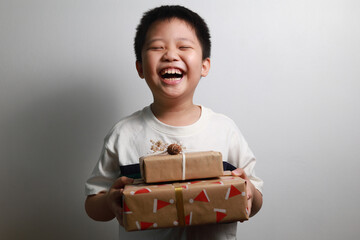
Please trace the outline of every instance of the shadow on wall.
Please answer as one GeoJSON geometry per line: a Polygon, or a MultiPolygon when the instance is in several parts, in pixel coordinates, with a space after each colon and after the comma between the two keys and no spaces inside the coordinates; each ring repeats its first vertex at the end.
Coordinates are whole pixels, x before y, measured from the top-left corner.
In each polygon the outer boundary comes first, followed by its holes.
{"type": "MultiPolygon", "coordinates": [[[[11,83],[8,104],[12,103],[2,120],[4,125],[1,136],[2,161],[1,176],[2,181],[5,185],[5,193],[0,199],[2,208],[1,221],[1,239],[91,239],[91,231],[89,227],[93,222],[86,215],[84,208],[84,183],[98,158],[101,150],[102,141],[109,128],[118,119],[119,113],[113,110],[121,108],[114,101],[113,90],[102,86],[97,78],[71,74],[70,78],[62,79],[27,79],[21,83],[11,83]]],[[[116,236],[115,229],[109,225],[96,223],[97,229],[102,231],[102,235],[107,239],[116,236]]]]}

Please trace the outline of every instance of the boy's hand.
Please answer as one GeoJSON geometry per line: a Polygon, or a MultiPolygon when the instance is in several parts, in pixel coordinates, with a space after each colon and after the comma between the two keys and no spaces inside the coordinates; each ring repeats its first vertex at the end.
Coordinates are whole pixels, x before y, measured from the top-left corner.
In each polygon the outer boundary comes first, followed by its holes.
{"type": "Polygon", "coordinates": [[[117,219],[119,223],[123,226],[123,215],[122,200],[122,196],[125,185],[130,184],[132,183],[134,179],[126,177],[122,177],[118,178],[114,183],[110,189],[106,194],[106,201],[109,208],[113,213],[117,219]]]}
{"type": "MultiPolygon", "coordinates": [[[[247,176],[245,172],[242,168],[238,168],[232,171],[232,175],[241,177],[242,178],[247,181],[246,189],[247,191],[248,209],[248,213],[249,217],[251,215],[251,211],[253,199],[254,190],[255,190],[253,185],[250,181],[250,180],[247,176]]],[[[244,221],[239,221],[242,222],[244,221]]]]}

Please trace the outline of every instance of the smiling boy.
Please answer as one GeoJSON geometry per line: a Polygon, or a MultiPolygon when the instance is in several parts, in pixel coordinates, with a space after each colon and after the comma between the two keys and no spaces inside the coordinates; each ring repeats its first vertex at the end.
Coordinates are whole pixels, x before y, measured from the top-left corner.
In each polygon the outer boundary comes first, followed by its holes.
{"type": "Polygon", "coordinates": [[[189,125],[195,122],[199,119],[201,112],[200,107],[193,104],[193,95],[201,77],[206,77],[210,68],[210,58],[203,59],[201,46],[192,27],[183,20],[175,18],[167,20],[158,21],[151,25],[146,35],[145,42],[141,55],[141,60],[136,61],[136,67],[140,77],[145,79],[153,95],[154,101],[151,107],[154,114],[161,122],[174,126],[184,126],[189,125]]]}
{"type": "MultiPolygon", "coordinates": [[[[131,178],[121,177],[121,167],[138,163],[139,157],[152,153],[172,143],[179,143],[186,148],[198,151],[212,150],[221,152],[224,160],[238,167],[232,173],[248,180],[248,202],[251,217],[260,210],[262,203],[262,189],[263,181],[255,175],[254,168],[256,160],[241,133],[232,120],[205,107],[193,103],[194,92],[201,78],[206,77],[210,69],[210,35],[206,24],[200,16],[188,9],[180,6],[163,6],[151,10],[145,13],[138,27],[135,39],[136,67],[139,77],[145,79],[153,95],[153,104],[123,119],[117,123],[106,137],[102,154],[91,176],[86,183],[86,192],[88,196],[85,203],[86,211],[91,218],[100,221],[108,221],[116,217],[122,225],[122,216],[121,199],[124,186],[133,182],[131,178]]],[[[237,223],[229,223],[204,226],[197,226],[181,228],[173,228],[131,233],[122,232],[121,237],[126,237],[146,236],[146,239],[236,239],[236,231],[237,223]]]]}

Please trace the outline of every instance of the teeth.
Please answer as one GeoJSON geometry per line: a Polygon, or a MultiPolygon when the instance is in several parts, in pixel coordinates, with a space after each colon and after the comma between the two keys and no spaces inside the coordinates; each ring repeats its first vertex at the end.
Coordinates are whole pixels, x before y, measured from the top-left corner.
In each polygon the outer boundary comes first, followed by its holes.
{"type": "Polygon", "coordinates": [[[182,74],[182,73],[179,69],[171,68],[167,68],[169,69],[164,69],[161,71],[161,75],[168,74],[182,74]]]}

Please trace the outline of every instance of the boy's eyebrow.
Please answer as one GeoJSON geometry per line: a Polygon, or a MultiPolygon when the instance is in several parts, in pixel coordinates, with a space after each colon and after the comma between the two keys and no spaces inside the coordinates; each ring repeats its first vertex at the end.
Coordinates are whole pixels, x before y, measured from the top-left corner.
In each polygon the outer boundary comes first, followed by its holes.
{"type": "MultiPolygon", "coordinates": [[[[146,42],[147,46],[148,45],[154,42],[159,41],[163,41],[163,39],[161,38],[153,38],[155,39],[151,39],[146,42]]],[[[194,43],[195,43],[192,39],[186,38],[179,37],[181,38],[177,38],[176,41],[188,41],[194,43]]]]}
{"type": "Polygon", "coordinates": [[[146,44],[150,44],[157,41],[162,41],[162,39],[160,38],[153,38],[155,39],[151,39],[147,41],[146,40],[146,44]]]}
{"type": "Polygon", "coordinates": [[[175,40],[180,41],[189,41],[193,43],[195,43],[192,39],[186,38],[178,38],[175,40]]]}

